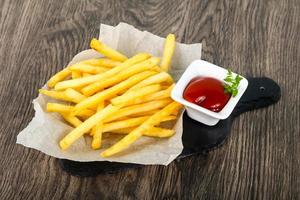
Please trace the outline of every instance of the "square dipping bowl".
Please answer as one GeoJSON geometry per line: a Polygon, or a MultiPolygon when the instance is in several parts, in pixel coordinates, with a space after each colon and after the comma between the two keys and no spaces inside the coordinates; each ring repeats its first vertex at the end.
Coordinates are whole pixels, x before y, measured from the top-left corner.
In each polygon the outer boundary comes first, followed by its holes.
{"type": "MultiPolygon", "coordinates": [[[[188,101],[183,98],[183,93],[185,89],[192,79],[196,77],[211,77],[220,80],[221,82],[225,82],[223,80],[227,75],[228,70],[205,61],[201,60],[195,60],[190,64],[174,87],[171,93],[172,99],[180,103],[185,106],[188,116],[193,119],[204,124],[209,126],[213,126],[217,124],[221,120],[228,118],[241,97],[246,90],[248,83],[247,79],[242,76],[240,77],[244,78],[240,81],[238,88],[238,93],[235,97],[231,96],[231,97],[223,109],[219,112],[214,112],[195,104],[188,101]]],[[[233,72],[234,78],[237,74],[233,72]]]]}

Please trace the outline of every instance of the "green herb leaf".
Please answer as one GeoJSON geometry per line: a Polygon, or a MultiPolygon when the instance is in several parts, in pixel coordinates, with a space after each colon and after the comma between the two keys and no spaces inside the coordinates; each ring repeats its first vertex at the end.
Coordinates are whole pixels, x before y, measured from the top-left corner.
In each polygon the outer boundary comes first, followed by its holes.
{"type": "Polygon", "coordinates": [[[224,80],[226,83],[224,87],[224,91],[227,93],[231,94],[234,98],[238,93],[238,87],[240,82],[243,78],[242,77],[238,75],[234,77],[233,76],[232,71],[229,69],[227,73],[226,79],[225,77],[224,80]]]}

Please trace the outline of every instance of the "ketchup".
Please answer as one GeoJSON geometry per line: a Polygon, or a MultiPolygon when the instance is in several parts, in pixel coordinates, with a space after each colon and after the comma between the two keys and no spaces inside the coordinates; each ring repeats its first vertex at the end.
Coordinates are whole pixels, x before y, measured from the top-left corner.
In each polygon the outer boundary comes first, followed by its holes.
{"type": "Polygon", "coordinates": [[[190,82],[185,89],[183,94],[183,98],[188,101],[190,102],[198,105],[214,112],[218,112],[222,110],[229,100],[231,96],[230,94],[224,92],[224,86],[222,82],[214,78],[208,77],[194,77],[190,82]]]}

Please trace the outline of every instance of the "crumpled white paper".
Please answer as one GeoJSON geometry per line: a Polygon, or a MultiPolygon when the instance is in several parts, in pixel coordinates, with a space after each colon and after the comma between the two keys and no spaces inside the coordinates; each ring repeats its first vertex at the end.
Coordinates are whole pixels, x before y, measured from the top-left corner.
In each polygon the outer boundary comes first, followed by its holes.
{"type": "MultiPolygon", "coordinates": [[[[113,161],[129,163],[146,164],[154,164],[167,165],[175,159],[181,152],[183,148],[181,137],[182,137],[182,115],[178,120],[175,126],[176,134],[172,137],[164,139],[153,138],[147,137],[143,137],[136,142],[123,152],[109,158],[102,158],[99,153],[114,143],[123,136],[117,136],[113,139],[107,139],[104,137],[102,150],[93,150],[90,146],[90,138],[86,137],[82,137],[72,145],[69,149],[64,151],[60,149],[58,142],[72,129],[57,113],[47,113],[45,110],[47,102],[54,102],[56,101],[40,94],[33,102],[35,112],[35,116],[26,128],[17,135],[17,143],[28,147],[33,148],[53,157],[83,162],[92,161],[113,161]]],[[[162,38],[146,31],[141,31],[125,23],[121,23],[115,27],[103,24],[100,25],[100,30],[99,39],[111,47],[118,50],[129,57],[134,55],[139,52],[148,52],[155,56],[161,57],[165,38],[162,38]]],[[[172,64],[172,68],[171,73],[176,81],[186,68],[193,60],[201,58],[201,44],[199,43],[190,45],[177,43],[172,64]]],[[[102,57],[102,55],[91,49],[78,53],[72,60],[69,65],[82,60],[93,58],[102,57]]]]}

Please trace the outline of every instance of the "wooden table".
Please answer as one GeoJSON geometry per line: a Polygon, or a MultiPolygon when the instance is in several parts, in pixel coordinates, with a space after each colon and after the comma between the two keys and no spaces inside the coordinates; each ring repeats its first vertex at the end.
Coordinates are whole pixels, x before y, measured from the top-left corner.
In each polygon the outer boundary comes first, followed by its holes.
{"type": "Polygon", "coordinates": [[[300,80],[300,0],[288,1],[255,0],[241,1],[233,0],[151,1],[85,1],[57,0],[53,1],[29,0],[20,1],[14,0],[2,0],[0,4],[0,108],[1,112],[0,137],[0,199],[164,199],[300,199],[300,80]],[[129,23],[140,29],[149,31],[164,37],[171,32],[176,33],[178,41],[188,43],[203,42],[203,59],[225,67],[230,67],[235,71],[248,76],[267,76],[278,82],[282,88],[282,97],[279,103],[268,108],[247,113],[235,121],[231,135],[222,147],[204,156],[196,156],[172,163],[168,166],[149,166],[124,171],[119,173],[102,175],[92,178],[80,178],[69,175],[60,168],[56,159],[37,151],[15,144],[17,135],[30,121],[34,114],[31,102],[38,94],[38,90],[52,74],[64,67],[76,53],[88,48],[91,37],[97,37],[100,23],[115,25],[122,21],[129,23]]]}

